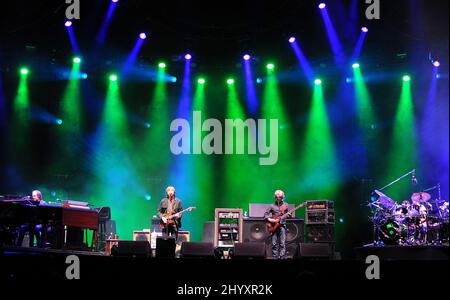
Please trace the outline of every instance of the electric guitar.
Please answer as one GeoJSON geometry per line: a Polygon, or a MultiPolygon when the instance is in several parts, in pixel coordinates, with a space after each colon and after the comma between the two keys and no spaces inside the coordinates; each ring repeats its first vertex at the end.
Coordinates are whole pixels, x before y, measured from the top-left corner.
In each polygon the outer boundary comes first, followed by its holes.
{"type": "Polygon", "coordinates": [[[167,219],[167,223],[164,223],[161,217],[160,221],[160,224],[161,228],[165,228],[166,226],[175,224],[175,215],[177,214],[181,216],[183,213],[187,212],[191,212],[191,211],[196,209],[196,207],[190,207],[188,208],[183,210],[177,213],[171,213],[173,214],[165,213],[161,216],[167,219]]]}
{"type": "Polygon", "coordinates": [[[300,208],[305,206],[308,203],[306,202],[303,203],[295,207],[291,210],[286,213],[279,213],[274,217],[272,218],[276,220],[276,222],[272,222],[266,221],[266,225],[267,229],[270,233],[272,233],[278,229],[281,225],[281,222],[285,219],[291,214],[300,208]]]}

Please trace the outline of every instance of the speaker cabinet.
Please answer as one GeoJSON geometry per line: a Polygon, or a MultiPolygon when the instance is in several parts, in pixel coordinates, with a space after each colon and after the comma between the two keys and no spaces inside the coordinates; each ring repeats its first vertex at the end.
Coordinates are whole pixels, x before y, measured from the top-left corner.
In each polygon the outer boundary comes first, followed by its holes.
{"type": "MultiPolygon", "coordinates": [[[[253,242],[260,242],[265,243],[266,253],[267,258],[272,258],[272,253],[271,236],[267,229],[265,221],[263,218],[250,218],[244,220],[243,233],[243,239],[244,243],[253,242]]],[[[286,258],[294,258],[296,254],[297,250],[297,245],[304,241],[304,219],[299,219],[294,218],[286,220],[286,258]]]]}
{"type": "Polygon", "coordinates": [[[330,242],[330,243],[334,242],[334,224],[307,224],[306,227],[306,243],[326,242],[330,242]]]}
{"type": "Polygon", "coordinates": [[[209,242],[183,242],[181,246],[181,257],[186,258],[211,258],[211,259],[215,257],[214,246],[214,244],[209,242]]]}
{"type": "Polygon", "coordinates": [[[203,237],[202,241],[205,242],[214,243],[214,234],[215,222],[213,221],[209,221],[211,222],[205,222],[203,226],[203,237]]]}
{"type": "Polygon", "coordinates": [[[266,258],[266,243],[264,242],[250,242],[246,243],[239,243],[235,244],[234,251],[234,257],[239,259],[240,258],[245,258],[262,259],[266,258]]]}
{"type": "Polygon", "coordinates": [[[118,241],[111,249],[111,256],[126,257],[149,257],[150,255],[150,243],[147,241],[118,241]]]}
{"type": "Polygon", "coordinates": [[[298,258],[316,258],[329,259],[333,257],[333,249],[332,244],[324,243],[300,243],[298,249],[298,258]]]}
{"type": "Polygon", "coordinates": [[[133,240],[136,241],[146,241],[150,242],[151,240],[150,232],[148,231],[133,231],[133,240]]]}
{"type": "Polygon", "coordinates": [[[175,239],[171,237],[167,238],[159,237],[156,240],[156,257],[159,258],[175,258],[176,244],[175,239]]]}

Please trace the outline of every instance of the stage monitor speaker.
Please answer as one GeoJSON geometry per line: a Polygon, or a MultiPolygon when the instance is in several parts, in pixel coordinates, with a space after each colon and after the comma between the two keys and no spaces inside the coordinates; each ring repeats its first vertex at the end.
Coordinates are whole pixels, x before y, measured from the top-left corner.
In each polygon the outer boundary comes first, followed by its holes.
{"type": "Polygon", "coordinates": [[[181,246],[181,257],[186,258],[211,258],[211,259],[215,257],[214,246],[215,245],[211,242],[183,242],[181,246]]]}
{"type": "Polygon", "coordinates": [[[176,244],[175,239],[172,237],[165,238],[163,237],[158,237],[156,240],[156,253],[155,253],[157,258],[175,258],[176,244]]]}
{"type": "Polygon", "coordinates": [[[315,258],[328,259],[332,258],[333,254],[333,248],[331,244],[327,243],[300,243],[298,249],[298,258],[315,258]]]}
{"type": "Polygon", "coordinates": [[[266,258],[266,243],[264,242],[249,242],[245,243],[239,243],[235,244],[234,249],[234,258],[245,258],[262,259],[266,258]]]}
{"type": "Polygon", "coordinates": [[[128,257],[149,257],[150,255],[150,243],[147,241],[119,241],[118,240],[117,245],[111,247],[111,256],[128,257]]]}
{"type": "Polygon", "coordinates": [[[202,240],[203,242],[214,243],[214,236],[215,222],[213,221],[208,221],[210,222],[205,222],[203,226],[203,238],[202,240]]]}

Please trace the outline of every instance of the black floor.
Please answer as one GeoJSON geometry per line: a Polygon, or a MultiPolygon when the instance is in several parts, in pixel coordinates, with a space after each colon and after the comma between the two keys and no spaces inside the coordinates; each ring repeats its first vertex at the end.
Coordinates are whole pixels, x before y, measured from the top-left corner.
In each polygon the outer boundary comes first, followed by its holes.
{"type": "Polygon", "coordinates": [[[65,261],[69,255],[75,255],[79,258],[80,266],[80,280],[143,280],[154,283],[162,282],[174,289],[183,283],[217,285],[229,283],[243,283],[262,284],[275,283],[283,281],[296,282],[301,282],[305,280],[366,280],[366,270],[368,266],[365,261],[366,255],[378,255],[381,261],[380,266],[380,279],[397,280],[402,279],[409,280],[408,274],[416,274],[419,270],[421,274],[432,274],[433,279],[448,280],[450,267],[448,256],[449,252],[448,246],[439,248],[421,247],[386,247],[380,248],[366,247],[357,249],[359,259],[353,260],[305,259],[276,260],[260,259],[232,259],[226,260],[220,259],[188,258],[170,259],[139,257],[108,257],[98,253],[81,252],[73,251],[43,250],[16,248],[0,249],[0,280],[26,280],[34,278],[56,279],[65,280],[67,268],[71,265],[65,261]],[[167,275],[176,277],[176,281],[167,281],[167,275]],[[394,259],[393,253],[397,255],[404,253],[399,259],[394,259]],[[436,255],[434,259],[430,259],[430,255],[436,255]],[[419,255],[425,255],[422,260],[419,255]]]}

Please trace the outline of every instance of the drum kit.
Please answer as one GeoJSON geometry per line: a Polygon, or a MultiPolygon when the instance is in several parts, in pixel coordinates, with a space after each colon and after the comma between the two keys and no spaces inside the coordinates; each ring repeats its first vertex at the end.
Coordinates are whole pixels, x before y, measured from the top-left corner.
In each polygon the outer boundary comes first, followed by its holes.
{"type": "Polygon", "coordinates": [[[449,235],[448,231],[449,225],[449,202],[441,199],[433,199],[429,193],[425,192],[416,192],[411,195],[411,201],[405,200],[400,205],[379,190],[375,190],[374,194],[379,198],[368,205],[372,211],[372,215],[370,219],[374,225],[374,244],[379,245],[435,245],[448,244],[449,240],[449,235]]]}

